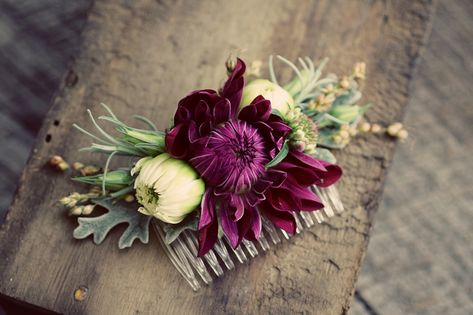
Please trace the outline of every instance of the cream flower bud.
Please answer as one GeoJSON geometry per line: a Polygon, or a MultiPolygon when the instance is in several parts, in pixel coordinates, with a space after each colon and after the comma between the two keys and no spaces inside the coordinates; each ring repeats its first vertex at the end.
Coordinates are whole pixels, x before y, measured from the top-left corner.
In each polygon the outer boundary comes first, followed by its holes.
{"type": "Polygon", "coordinates": [[[401,130],[403,129],[403,126],[399,121],[388,126],[386,131],[388,134],[389,135],[393,137],[396,137],[401,130]]]}
{"type": "Polygon", "coordinates": [[[294,101],[291,95],[284,89],[278,85],[268,80],[262,79],[257,79],[249,83],[244,87],[240,107],[248,106],[256,97],[260,95],[271,102],[272,108],[277,110],[284,116],[290,109],[294,108],[294,101]]]}
{"type": "Polygon", "coordinates": [[[205,190],[205,184],[194,169],[184,161],[174,159],[166,153],[163,153],[154,158],[148,157],[139,160],[131,172],[133,175],[138,173],[135,183],[136,196],[137,200],[142,206],[137,210],[146,215],[153,216],[167,223],[176,224],[180,222],[191,212],[196,209],[201,202],[202,197],[205,190]]]}
{"type": "Polygon", "coordinates": [[[405,141],[408,137],[408,131],[404,129],[401,129],[397,134],[398,139],[402,140],[400,141],[405,141]]]}

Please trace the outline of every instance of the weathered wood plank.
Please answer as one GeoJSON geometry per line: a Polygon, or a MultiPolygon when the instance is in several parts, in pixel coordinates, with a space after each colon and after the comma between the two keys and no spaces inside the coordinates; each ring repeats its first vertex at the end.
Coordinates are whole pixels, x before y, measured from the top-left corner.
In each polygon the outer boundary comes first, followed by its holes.
{"type": "MultiPolygon", "coordinates": [[[[431,1],[399,1],[395,2],[347,1],[292,2],[280,1],[241,1],[233,3],[222,1],[148,1],[132,2],[104,0],[96,2],[88,21],[82,52],[64,82],[40,133],[38,143],[22,177],[19,190],[0,232],[0,277],[0,293],[59,312],[69,314],[196,313],[306,313],[341,314],[348,309],[354,285],[367,242],[374,212],[377,205],[395,144],[384,137],[360,138],[338,157],[346,173],[340,187],[348,212],[309,231],[220,279],[210,286],[194,294],[176,272],[153,238],[149,246],[139,245],[123,252],[116,248],[116,234],[99,247],[88,241],[74,241],[71,235],[74,225],[55,204],[56,199],[79,187],[44,166],[51,153],[59,153],[70,159],[77,158],[77,147],[86,144],[84,137],[71,130],[72,121],[88,126],[85,107],[99,110],[98,102],[109,103],[118,114],[127,117],[131,112],[148,115],[165,128],[178,99],[192,89],[218,85],[225,73],[222,65],[231,48],[247,49],[244,57],[249,60],[265,58],[273,52],[293,59],[299,55],[331,56],[331,71],[348,71],[356,60],[369,61],[369,85],[365,90],[366,98],[377,104],[368,116],[373,120],[388,122],[400,118],[408,95],[409,80],[427,29],[432,5],[431,1]],[[72,293],[80,285],[88,286],[90,294],[84,302],[73,301],[72,293]]],[[[97,158],[80,154],[80,159],[91,161],[97,158]]]]}

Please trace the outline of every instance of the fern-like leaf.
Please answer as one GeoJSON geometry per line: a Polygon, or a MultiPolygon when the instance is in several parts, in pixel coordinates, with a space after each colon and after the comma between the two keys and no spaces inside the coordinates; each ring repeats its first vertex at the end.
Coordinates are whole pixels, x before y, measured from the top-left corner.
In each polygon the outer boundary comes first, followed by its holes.
{"type": "Polygon", "coordinates": [[[100,244],[111,230],[116,226],[123,223],[127,223],[128,225],[119,240],[118,247],[121,249],[131,247],[135,239],[139,239],[143,243],[148,243],[149,239],[149,225],[151,218],[150,216],[146,216],[133,209],[124,206],[119,204],[114,204],[110,201],[106,200],[95,200],[94,203],[105,208],[109,212],[97,217],[82,217],[78,219],[79,226],[74,230],[73,235],[75,239],[83,239],[93,234],[93,239],[95,244],[100,244]]]}

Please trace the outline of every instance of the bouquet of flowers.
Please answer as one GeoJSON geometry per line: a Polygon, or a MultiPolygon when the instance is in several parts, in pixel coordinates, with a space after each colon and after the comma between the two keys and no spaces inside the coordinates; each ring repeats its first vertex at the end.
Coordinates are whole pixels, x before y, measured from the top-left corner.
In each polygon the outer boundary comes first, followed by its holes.
{"type": "MultiPolygon", "coordinates": [[[[228,267],[233,267],[227,250],[232,250],[240,261],[244,255],[240,248],[242,241],[251,253],[252,242],[266,244],[263,226],[269,231],[279,228],[285,236],[292,235],[301,227],[298,217],[311,221],[307,213],[316,213],[315,219],[324,219],[319,210],[330,207],[329,203],[341,205],[334,189],[330,198],[320,190],[329,187],[340,179],[342,172],[330,150],[343,148],[360,129],[359,124],[367,107],[359,105],[360,98],[359,83],[365,77],[365,64],[356,64],[352,75],[340,77],[333,74],[321,75],[327,59],[316,65],[308,58],[300,58],[298,66],[279,56],[276,58],[294,71],[294,78],[284,85],[278,83],[273,65],[273,57],[269,59],[270,80],[258,78],[245,84],[245,63],[240,59],[229,59],[227,63],[228,79],[218,91],[210,89],[193,91],[178,102],[172,126],[161,132],[147,117],[135,116],[147,128],[135,128],[124,123],[104,104],[107,115],[96,118],[88,111],[96,132],[90,132],[76,125],[74,126],[93,140],[92,144],[83,150],[106,154],[108,158],[103,169],[77,164],[73,166],[84,174],[72,179],[93,186],[88,193],[74,193],[60,200],[68,209],[70,214],[80,216],[73,236],[79,240],[93,234],[94,243],[100,244],[112,228],[120,223],[129,223],[119,241],[119,248],[130,247],[136,238],[147,244],[150,222],[155,227],[165,248],[178,269],[196,289],[195,281],[189,278],[189,265],[183,266],[182,260],[187,257],[195,269],[205,268],[202,258],[219,274],[219,266],[214,251],[228,267]],[[131,158],[122,168],[111,170],[110,165],[112,158],[120,155],[131,158]],[[99,125],[99,121],[111,124],[117,131],[113,136],[99,125]],[[90,216],[97,205],[108,211],[100,216],[90,216]]],[[[258,68],[257,64],[251,67],[250,78],[258,68]]]]}

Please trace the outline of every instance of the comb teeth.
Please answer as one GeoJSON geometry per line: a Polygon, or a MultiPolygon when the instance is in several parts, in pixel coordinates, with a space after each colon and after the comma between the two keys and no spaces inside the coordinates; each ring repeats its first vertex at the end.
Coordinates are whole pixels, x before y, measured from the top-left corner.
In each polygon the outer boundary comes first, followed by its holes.
{"type": "MultiPolygon", "coordinates": [[[[211,250],[204,257],[197,257],[198,251],[198,241],[194,232],[187,231],[183,232],[175,241],[170,244],[166,244],[164,240],[165,236],[160,221],[153,220],[153,226],[166,253],[175,267],[190,285],[195,292],[200,288],[202,283],[210,284],[215,276],[219,277],[223,275],[225,270],[231,270],[235,268],[235,263],[238,262],[242,264],[255,257],[261,252],[269,250],[271,243],[275,245],[281,242],[283,237],[288,240],[293,236],[276,227],[266,219],[262,218],[262,232],[259,240],[254,242],[245,240],[235,250],[231,247],[230,243],[226,237],[219,239],[211,250]]],[[[297,225],[296,234],[301,233],[304,229],[308,229],[317,223],[322,223],[328,218],[345,210],[339,196],[338,190],[333,186],[322,188],[314,186],[311,188],[321,199],[325,207],[319,211],[294,213],[297,225]]]]}

